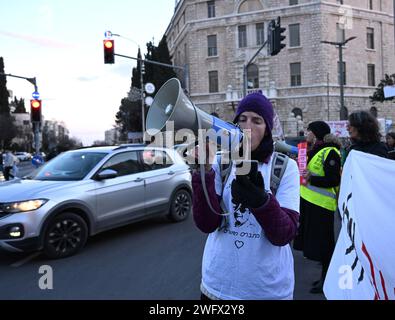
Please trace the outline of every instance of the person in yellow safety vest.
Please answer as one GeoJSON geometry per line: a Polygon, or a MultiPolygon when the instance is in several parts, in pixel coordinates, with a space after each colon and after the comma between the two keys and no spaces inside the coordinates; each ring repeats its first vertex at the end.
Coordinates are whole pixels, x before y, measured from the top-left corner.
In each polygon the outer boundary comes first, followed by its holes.
{"type": "Polygon", "coordinates": [[[314,121],[309,124],[307,130],[307,142],[310,147],[307,156],[307,171],[301,175],[304,177],[301,187],[300,212],[300,223],[297,236],[294,240],[294,249],[303,251],[304,256],[308,259],[321,262],[322,266],[321,278],[313,283],[310,293],[322,293],[323,284],[335,246],[334,231],[334,216],[337,206],[337,197],[341,176],[341,157],[340,153],[341,143],[338,138],[330,134],[330,127],[323,121],[314,121]]]}

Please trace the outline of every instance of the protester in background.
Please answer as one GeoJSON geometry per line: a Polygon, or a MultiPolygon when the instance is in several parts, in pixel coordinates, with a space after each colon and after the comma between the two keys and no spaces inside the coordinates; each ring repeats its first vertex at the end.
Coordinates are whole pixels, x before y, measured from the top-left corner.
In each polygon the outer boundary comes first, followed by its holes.
{"type": "Polygon", "coordinates": [[[202,265],[202,280],[201,285],[202,299],[227,300],[240,299],[244,300],[271,299],[292,299],[294,288],[294,266],[292,252],[289,243],[296,235],[299,206],[299,174],[296,162],[289,159],[275,196],[270,189],[271,169],[273,154],[273,141],[272,137],[273,121],[273,108],[271,102],[261,93],[254,93],[245,97],[240,103],[236,111],[235,120],[243,130],[251,130],[251,158],[258,161],[258,173],[253,177],[235,175],[235,163],[230,168],[228,179],[222,181],[221,164],[206,164],[205,180],[210,201],[217,214],[211,210],[205,198],[199,171],[193,174],[193,216],[198,229],[209,234],[205,246],[202,265]],[[220,201],[229,215],[221,215],[220,201]]]}
{"type": "Polygon", "coordinates": [[[14,155],[12,153],[10,150],[6,150],[6,153],[4,161],[4,177],[7,182],[10,178],[10,177],[14,178],[14,174],[11,174],[11,170],[13,170],[14,166],[19,162],[18,158],[14,155]]]}
{"type": "Polygon", "coordinates": [[[377,119],[367,111],[358,111],[350,114],[349,118],[349,122],[347,128],[352,144],[349,151],[354,150],[372,154],[385,158],[389,157],[388,156],[388,151],[387,147],[384,143],[380,142],[381,136],[377,119]]]}
{"type": "Polygon", "coordinates": [[[388,150],[388,158],[391,159],[395,160],[395,132],[388,132],[386,136],[386,143],[388,150]]]}
{"type": "Polygon", "coordinates": [[[341,173],[341,158],[340,153],[341,143],[339,139],[330,133],[330,127],[323,121],[316,121],[309,124],[307,130],[307,142],[312,146],[308,152],[307,170],[303,175],[304,181],[301,187],[300,212],[300,223],[297,236],[294,241],[294,249],[303,251],[304,256],[309,259],[321,262],[322,266],[321,278],[313,283],[310,293],[322,293],[323,284],[335,246],[334,233],[334,216],[337,206],[337,196],[340,183],[341,173]]]}

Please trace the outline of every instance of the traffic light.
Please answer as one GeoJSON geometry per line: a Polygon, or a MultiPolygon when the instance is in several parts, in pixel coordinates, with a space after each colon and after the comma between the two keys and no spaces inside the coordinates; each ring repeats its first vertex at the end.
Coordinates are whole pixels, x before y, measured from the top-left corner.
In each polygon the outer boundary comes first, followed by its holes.
{"type": "Polygon", "coordinates": [[[276,54],[280,52],[286,45],[283,43],[282,43],[286,38],[286,36],[282,34],[285,32],[286,28],[281,27],[280,17],[278,17],[278,20],[275,29],[275,50],[276,54]]]}
{"type": "Polygon", "coordinates": [[[271,56],[276,55],[274,54],[275,42],[275,20],[271,20],[268,26],[268,54],[271,56]]]}
{"type": "Polygon", "coordinates": [[[280,17],[277,18],[277,24],[275,20],[271,20],[268,27],[268,37],[269,45],[268,49],[269,51],[269,55],[272,56],[277,55],[286,45],[283,43],[281,43],[285,40],[286,36],[282,34],[285,32],[286,28],[281,27],[281,24],[280,17]]]}
{"type": "Polygon", "coordinates": [[[30,100],[31,108],[31,121],[34,122],[41,122],[41,106],[42,108],[41,100],[33,99],[35,100],[30,100]]]}
{"type": "Polygon", "coordinates": [[[110,40],[106,39],[108,40],[103,40],[104,54],[104,63],[107,64],[112,64],[115,62],[114,51],[114,40],[110,40]]]}

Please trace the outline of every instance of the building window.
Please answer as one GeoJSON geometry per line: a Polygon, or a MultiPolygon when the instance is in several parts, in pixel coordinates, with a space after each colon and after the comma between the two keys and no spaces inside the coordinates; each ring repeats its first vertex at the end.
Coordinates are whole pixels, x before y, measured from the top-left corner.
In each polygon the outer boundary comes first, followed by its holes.
{"type": "Polygon", "coordinates": [[[259,72],[258,67],[254,64],[252,64],[248,66],[247,71],[247,83],[248,89],[259,88],[259,72]]]}
{"type": "Polygon", "coordinates": [[[343,0],[337,0],[337,3],[342,5],[343,4],[343,0]]]}
{"type": "Polygon", "coordinates": [[[372,10],[373,10],[373,0],[369,0],[369,9],[372,10]]]}
{"type": "Polygon", "coordinates": [[[264,42],[264,23],[259,23],[257,24],[256,25],[256,41],[257,45],[262,45],[264,42]]]}
{"type": "Polygon", "coordinates": [[[372,28],[367,28],[367,48],[372,49],[374,49],[374,29],[372,28]]]}
{"type": "Polygon", "coordinates": [[[336,41],[339,42],[344,42],[345,40],[345,32],[344,25],[342,24],[337,23],[336,25],[337,39],[336,41]]]}
{"type": "Polygon", "coordinates": [[[244,25],[240,26],[238,26],[238,34],[239,44],[239,48],[247,47],[247,33],[246,26],[244,25]]]}
{"type": "Polygon", "coordinates": [[[207,37],[208,45],[208,56],[217,56],[217,36],[215,35],[211,35],[207,37]]]}
{"type": "Polygon", "coordinates": [[[301,109],[299,108],[294,108],[292,111],[292,113],[296,116],[294,117],[300,116],[301,120],[303,120],[303,113],[301,109]]]}
{"type": "Polygon", "coordinates": [[[373,64],[368,64],[367,68],[368,76],[368,86],[370,86],[374,87],[375,85],[375,65],[373,64]]]}
{"type": "Polygon", "coordinates": [[[208,1],[207,4],[208,14],[208,18],[212,18],[215,17],[215,1],[208,1]]]}
{"type": "Polygon", "coordinates": [[[301,86],[301,63],[297,62],[299,63],[291,63],[290,66],[291,84],[291,86],[301,86]]]}
{"type": "Polygon", "coordinates": [[[209,91],[210,93],[214,93],[219,91],[218,88],[218,71],[209,71],[209,91]]]}
{"type": "Polygon", "coordinates": [[[289,3],[289,5],[297,5],[298,4],[298,0],[290,0],[289,3]]]}
{"type": "MultiPolygon", "coordinates": [[[[343,62],[343,85],[346,85],[346,64],[347,63],[343,62]]],[[[340,86],[341,77],[340,79],[340,62],[338,62],[337,64],[338,78],[338,82],[340,86]]]]}
{"type": "Polygon", "coordinates": [[[290,39],[289,46],[291,47],[295,47],[300,46],[300,25],[298,24],[291,24],[293,25],[289,25],[289,35],[290,39]]]}

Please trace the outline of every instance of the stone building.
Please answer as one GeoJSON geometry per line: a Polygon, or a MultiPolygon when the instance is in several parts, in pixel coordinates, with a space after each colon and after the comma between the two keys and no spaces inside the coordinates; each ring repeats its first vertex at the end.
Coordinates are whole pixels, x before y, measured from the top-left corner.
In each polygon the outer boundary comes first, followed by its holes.
{"type": "Polygon", "coordinates": [[[165,33],[174,64],[181,66],[188,65],[188,82],[181,72],[179,76],[195,104],[207,112],[215,112],[226,120],[231,120],[233,112],[243,94],[243,67],[256,53],[267,38],[267,26],[271,19],[281,18],[281,25],[286,28],[285,48],[276,56],[268,56],[266,48],[261,51],[248,69],[248,92],[259,89],[272,100],[282,123],[286,134],[293,135],[302,128],[293,126],[291,131],[286,124],[295,120],[294,116],[299,115],[305,126],[310,121],[319,119],[328,120],[339,120],[340,112],[340,96],[339,49],[333,45],[321,43],[321,41],[342,41],[351,37],[358,37],[347,43],[343,50],[345,106],[349,113],[358,109],[372,110],[378,117],[392,119],[395,123],[395,106],[393,102],[389,103],[372,105],[369,98],[384,75],[395,73],[394,32],[394,5],[392,0],[214,0],[210,1],[194,0],[178,0],[176,5],[174,14],[165,33]]]}

